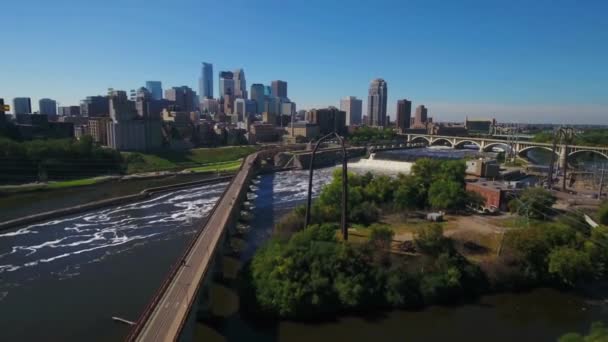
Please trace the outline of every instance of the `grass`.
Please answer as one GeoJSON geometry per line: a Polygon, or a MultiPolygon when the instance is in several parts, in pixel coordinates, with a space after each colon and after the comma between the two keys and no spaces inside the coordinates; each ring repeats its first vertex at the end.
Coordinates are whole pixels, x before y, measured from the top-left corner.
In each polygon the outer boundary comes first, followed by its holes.
{"type": "Polygon", "coordinates": [[[243,159],[239,159],[239,160],[217,163],[210,164],[203,166],[192,168],[187,169],[188,171],[199,172],[211,172],[215,171],[220,172],[235,171],[239,169],[243,159]]]}
{"type": "Polygon", "coordinates": [[[84,186],[91,185],[102,182],[107,180],[106,178],[96,177],[91,178],[87,178],[71,180],[51,182],[47,183],[30,184],[22,185],[14,185],[0,186],[0,193],[6,193],[4,194],[14,193],[25,192],[37,190],[43,190],[60,189],[72,187],[84,186]]]}
{"type": "MultiPolygon", "coordinates": [[[[152,154],[134,153],[122,153],[127,163],[127,173],[151,172],[156,171],[204,168],[213,164],[231,162],[235,163],[239,160],[252,153],[256,150],[256,146],[227,146],[229,147],[209,148],[202,148],[185,151],[163,151],[152,154]]],[[[211,171],[216,169],[199,169],[211,171]]]]}

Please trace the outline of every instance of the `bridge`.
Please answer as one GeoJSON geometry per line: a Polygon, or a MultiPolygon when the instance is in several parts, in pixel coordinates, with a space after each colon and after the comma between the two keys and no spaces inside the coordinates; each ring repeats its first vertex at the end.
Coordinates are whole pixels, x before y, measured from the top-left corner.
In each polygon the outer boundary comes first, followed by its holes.
{"type": "MultiPolygon", "coordinates": [[[[506,150],[510,150],[519,156],[532,149],[541,149],[553,151],[553,145],[548,143],[540,143],[528,141],[520,141],[512,142],[504,140],[488,138],[450,136],[445,136],[422,134],[407,134],[407,141],[412,143],[419,142],[426,142],[429,146],[446,145],[455,148],[463,147],[466,145],[474,145],[478,147],[480,152],[489,151],[494,147],[502,148],[506,150]]],[[[586,152],[600,155],[608,160],[608,146],[591,146],[569,145],[557,144],[554,152],[559,159],[559,165],[564,165],[569,158],[577,154],[586,152]]]]}

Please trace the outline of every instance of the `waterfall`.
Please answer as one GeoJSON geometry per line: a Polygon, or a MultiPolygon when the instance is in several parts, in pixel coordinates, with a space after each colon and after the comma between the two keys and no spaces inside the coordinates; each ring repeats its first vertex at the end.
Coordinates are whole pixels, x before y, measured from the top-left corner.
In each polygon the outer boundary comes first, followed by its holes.
{"type": "Polygon", "coordinates": [[[375,153],[372,153],[368,159],[362,158],[358,161],[353,163],[349,163],[348,167],[353,170],[357,172],[365,172],[369,171],[390,174],[395,175],[399,173],[408,174],[410,173],[413,163],[411,162],[398,161],[378,159],[375,158],[375,153]]]}

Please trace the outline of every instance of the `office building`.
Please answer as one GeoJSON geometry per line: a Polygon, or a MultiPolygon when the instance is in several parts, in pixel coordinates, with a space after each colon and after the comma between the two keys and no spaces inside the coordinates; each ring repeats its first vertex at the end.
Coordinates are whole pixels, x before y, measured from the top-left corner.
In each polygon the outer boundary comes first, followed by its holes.
{"type": "Polygon", "coordinates": [[[46,98],[44,98],[39,100],[39,113],[51,117],[53,117],[57,115],[57,105],[56,101],[46,98]]]}
{"type": "Polygon", "coordinates": [[[335,132],[343,136],[346,132],[346,113],[334,107],[329,107],[324,109],[314,109],[310,111],[309,118],[310,123],[318,125],[320,134],[323,135],[335,132]]]}
{"type": "Polygon", "coordinates": [[[80,116],[80,106],[62,106],[58,107],[58,115],[63,116],[80,116]]]}
{"type": "Polygon", "coordinates": [[[211,98],[207,98],[203,100],[201,104],[201,111],[202,113],[215,114],[219,112],[219,105],[218,100],[211,98]]]}
{"type": "Polygon", "coordinates": [[[256,83],[252,84],[250,93],[251,99],[251,100],[255,101],[257,107],[256,112],[257,114],[264,112],[264,105],[266,96],[264,92],[265,88],[264,84],[256,83]]]}
{"type": "Polygon", "coordinates": [[[397,119],[396,125],[398,129],[402,132],[410,127],[411,119],[411,102],[406,99],[401,99],[403,100],[398,100],[397,105],[396,115],[397,119]]]}
{"type": "Polygon", "coordinates": [[[234,87],[234,93],[235,97],[240,98],[246,99],[248,98],[247,93],[246,82],[244,70],[239,68],[240,69],[236,69],[233,73],[234,87]]]}
{"type": "Polygon", "coordinates": [[[109,99],[110,108],[110,115],[111,119],[115,122],[129,121],[136,118],[137,114],[134,102],[129,100],[125,91],[119,90],[115,90],[111,92],[109,99]]]}
{"type": "Polygon", "coordinates": [[[28,97],[19,97],[13,99],[13,106],[12,110],[13,114],[17,115],[20,114],[31,114],[32,112],[31,103],[31,99],[28,97]]]}
{"type": "Polygon", "coordinates": [[[207,63],[203,62],[202,64],[201,75],[199,78],[199,100],[201,104],[204,99],[209,99],[213,98],[213,66],[211,63],[207,63]]]}
{"type": "Polygon", "coordinates": [[[2,98],[0,98],[0,125],[6,122],[5,106],[4,99],[2,98]]]}
{"type": "Polygon", "coordinates": [[[141,102],[140,107],[144,116],[140,117],[136,108],[136,104],[128,99],[125,91],[112,91],[110,94],[110,116],[112,121],[107,122],[106,128],[107,132],[107,142],[108,146],[118,150],[137,151],[146,151],[160,147],[162,143],[161,121],[149,113],[150,108],[145,105],[145,101],[152,101],[152,99],[146,100],[147,91],[141,91],[142,97],[138,100],[141,102]]]}
{"type": "Polygon", "coordinates": [[[165,91],[165,99],[172,102],[172,104],[178,106],[180,111],[190,112],[195,110],[195,105],[196,99],[195,92],[190,88],[186,86],[182,86],[180,87],[173,87],[165,91]]]}
{"type": "Polygon", "coordinates": [[[228,71],[221,71],[219,74],[219,97],[223,99],[225,95],[234,95],[234,76],[232,72],[228,71]]]}
{"type": "Polygon", "coordinates": [[[106,96],[90,96],[85,99],[81,101],[80,110],[80,115],[84,117],[109,117],[109,98],[106,96]]]}
{"type": "Polygon", "coordinates": [[[465,126],[470,133],[479,134],[491,134],[493,128],[496,124],[496,119],[482,119],[484,118],[476,119],[470,119],[466,116],[465,122],[465,126]]]}
{"type": "Polygon", "coordinates": [[[272,93],[271,95],[275,97],[282,98],[287,98],[287,82],[279,80],[273,80],[271,84],[272,90],[271,88],[272,93]]]}
{"type": "Polygon", "coordinates": [[[267,85],[265,85],[264,88],[264,95],[268,97],[273,96],[272,91],[272,90],[271,86],[267,85]]]}
{"type": "Polygon", "coordinates": [[[146,88],[141,87],[137,92],[135,103],[135,105],[138,117],[147,120],[160,120],[162,110],[165,104],[163,100],[156,100],[151,92],[146,88]]]}
{"type": "Polygon", "coordinates": [[[163,96],[162,83],[159,81],[147,81],[146,84],[145,88],[149,91],[152,97],[152,99],[157,100],[162,100],[163,96]]]}
{"type": "Polygon", "coordinates": [[[383,127],[386,123],[387,105],[387,84],[382,78],[378,78],[373,80],[370,84],[368,95],[368,124],[372,126],[379,126],[383,127]]]}
{"type": "Polygon", "coordinates": [[[341,100],[340,105],[340,109],[346,113],[346,125],[348,126],[357,125],[361,125],[362,113],[362,100],[358,99],[354,96],[349,96],[341,100]]]}
{"type": "Polygon", "coordinates": [[[96,143],[106,146],[108,145],[108,136],[107,131],[108,125],[111,121],[111,119],[106,117],[93,117],[88,119],[88,133],[96,143]]]}
{"type": "Polygon", "coordinates": [[[428,123],[432,121],[428,119],[428,112],[427,108],[423,105],[418,105],[420,106],[416,107],[415,116],[411,121],[411,128],[418,129],[426,128],[428,123]]]}

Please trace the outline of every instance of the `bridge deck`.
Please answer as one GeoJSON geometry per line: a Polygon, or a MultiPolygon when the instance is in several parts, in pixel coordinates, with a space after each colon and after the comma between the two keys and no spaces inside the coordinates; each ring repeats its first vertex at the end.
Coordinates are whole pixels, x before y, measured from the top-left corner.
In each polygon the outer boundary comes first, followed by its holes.
{"type": "Polygon", "coordinates": [[[240,170],[216,205],[209,219],[198,236],[185,255],[177,269],[161,289],[152,303],[143,314],[128,339],[135,341],[173,341],[178,338],[182,328],[186,321],[193,303],[197,296],[198,290],[202,281],[212,265],[210,263],[216,249],[220,243],[224,228],[231,218],[232,206],[234,202],[238,197],[244,184],[248,180],[249,172],[258,154],[253,154],[246,158],[240,170]]]}

